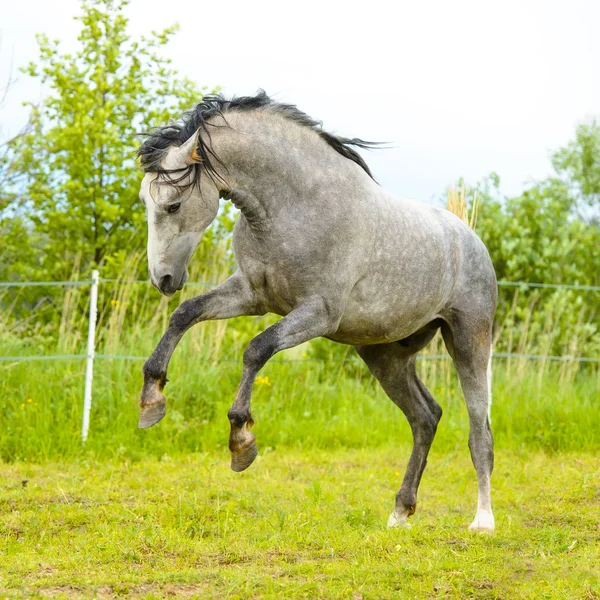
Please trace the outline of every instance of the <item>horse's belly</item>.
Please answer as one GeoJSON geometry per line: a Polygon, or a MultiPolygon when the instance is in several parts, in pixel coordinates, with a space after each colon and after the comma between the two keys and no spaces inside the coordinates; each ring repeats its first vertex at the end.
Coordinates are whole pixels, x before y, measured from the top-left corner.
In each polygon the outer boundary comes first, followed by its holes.
{"type": "Polygon", "coordinates": [[[395,312],[391,306],[385,311],[373,310],[367,314],[362,310],[358,309],[346,311],[335,333],[327,336],[328,338],[338,342],[355,345],[389,343],[403,339],[420,329],[428,323],[440,316],[437,310],[432,307],[431,310],[423,310],[423,306],[419,306],[419,310],[408,312],[404,310],[395,312]]]}

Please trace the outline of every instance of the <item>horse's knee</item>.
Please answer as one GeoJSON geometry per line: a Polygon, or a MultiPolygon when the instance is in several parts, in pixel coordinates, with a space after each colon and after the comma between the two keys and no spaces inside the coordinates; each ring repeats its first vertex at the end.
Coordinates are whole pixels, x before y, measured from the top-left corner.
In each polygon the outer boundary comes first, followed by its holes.
{"type": "Polygon", "coordinates": [[[244,366],[257,371],[269,360],[275,351],[276,345],[273,336],[267,331],[253,339],[245,350],[243,357],[243,362],[244,366]]]}
{"type": "Polygon", "coordinates": [[[438,424],[441,419],[443,412],[442,407],[432,398],[433,402],[431,403],[430,408],[435,425],[436,429],[438,424]]]}
{"type": "Polygon", "coordinates": [[[183,301],[172,314],[169,321],[169,327],[180,331],[184,331],[191,326],[198,315],[198,298],[194,298],[183,301]]]}

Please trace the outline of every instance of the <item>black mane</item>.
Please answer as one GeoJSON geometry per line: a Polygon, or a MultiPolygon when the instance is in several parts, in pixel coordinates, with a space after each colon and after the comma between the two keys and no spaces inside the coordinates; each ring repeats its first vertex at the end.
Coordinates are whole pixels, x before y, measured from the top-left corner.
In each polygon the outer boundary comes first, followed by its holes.
{"type": "Polygon", "coordinates": [[[352,146],[367,149],[374,149],[379,144],[355,138],[350,139],[334,135],[323,130],[321,122],[316,121],[301,111],[294,105],[274,102],[262,89],[254,96],[227,99],[218,93],[204,96],[203,100],[192,109],[185,112],[179,121],[170,121],[167,125],[156,128],[144,134],[145,138],[137,153],[144,172],[156,172],[168,182],[177,185],[186,179],[190,173],[194,174],[191,185],[198,184],[202,169],[215,181],[220,178],[212,161],[222,164],[210,146],[210,127],[214,126],[206,121],[217,114],[223,116],[229,110],[248,111],[260,109],[267,109],[283,116],[303,126],[308,127],[317,132],[324,141],[340,154],[356,163],[373,179],[372,173],[364,160],[352,146]],[[182,170],[173,171],[162,168],[161,164],[170,146],[180,146],[192,136],[198,129],[207,134],[208,143],[200,135],[195,153],[199,161],[182,170]]]}

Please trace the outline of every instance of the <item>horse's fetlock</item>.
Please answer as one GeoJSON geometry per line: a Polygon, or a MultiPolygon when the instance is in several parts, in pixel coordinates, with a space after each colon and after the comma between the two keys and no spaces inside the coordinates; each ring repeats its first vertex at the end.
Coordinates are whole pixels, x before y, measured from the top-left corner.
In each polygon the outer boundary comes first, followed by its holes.
{"type": "Polygon", "coordinates": [[[417,502],[415,493],[409,490],[403,489],[401,488],[396,497],[396,506],[402,510],[407,512],[408,517],[409,516],[415,513],[416,507],[417,502]]]}
{"type": "Polygon", "coordinates": [[[251,420],[249,415],[246,411],[240,410],[236,408],[231,408],[227,414],[229,420],[232,426],[238,428],[242,428],[245,424],[251,420]]]}
{"type": "Polygon", "coordinates": [[[167,374],[165,370],[160,368],[152,362],[152,358],[143,365],[142,372],[143,373],[145,382],[158,383],[161,389],[166,384],[167,380],[167,374]]]}

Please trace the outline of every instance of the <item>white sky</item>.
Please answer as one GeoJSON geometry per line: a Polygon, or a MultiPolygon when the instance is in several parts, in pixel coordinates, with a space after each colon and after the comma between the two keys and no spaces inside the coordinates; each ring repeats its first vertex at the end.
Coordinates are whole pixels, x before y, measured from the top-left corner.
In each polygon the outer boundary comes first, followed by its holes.
{"type": "MultiPolygon", "coordinates": [[[[251,94],[261,87],[279,100],[294,103],[310,115],[323,121],[326,129],[348,136],[393,143],[393,149],[364,154],[378,180],[394,193],[424,201],[435,201],[459,175],[474,183],[493,170],[500,174],[504,194],[518,194],[526,183],[550,173],[549,152],[570,140],[577,122],[600,112],[600,0],[412,0],[359,2],[305,0],[301,2],[271,1],[133,0],[127,10],[132,34],[139,35],[179,21],[181,30],[166,50],[181,74],[210,87],[220,85],[226,94],[251,94]]],[[[5,82],[12,57],[15,68],[37,58],[36,33],[43,32],[63,42],[65,50],[73,50],[79,24],[71,19],[79,10],[78,0],[4,1],[0,10],[0,82],[5,82]]],[[[27,118],[20,102],[41,97],[40,85],[21,75],[0,115],[0,128],[5,133],[16,132],[27,118]]]]}

